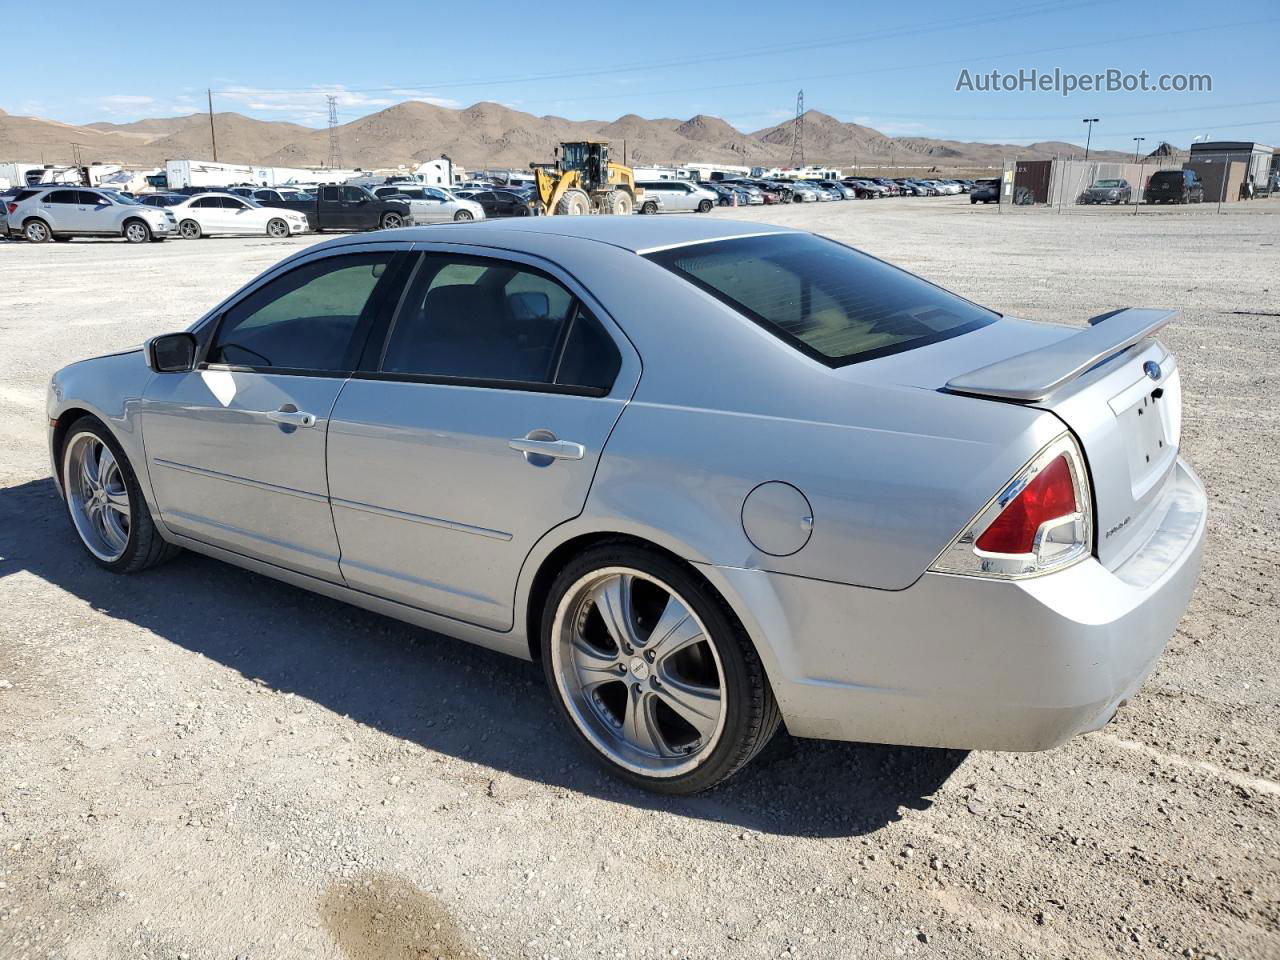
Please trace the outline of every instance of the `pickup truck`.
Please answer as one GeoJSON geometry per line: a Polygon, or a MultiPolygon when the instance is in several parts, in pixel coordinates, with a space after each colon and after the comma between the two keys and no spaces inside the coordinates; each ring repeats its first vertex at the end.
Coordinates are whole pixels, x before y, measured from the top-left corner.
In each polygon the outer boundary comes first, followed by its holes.
{"type": "Polygon", "coordinates": [[[294,210],[306,215],[310,228],[317,232],[325,230],[344,230],[357,231],[377,229],[389,229],[414,224],[416,218],[412,215],[410,205],[402,200],[383,199],[376,197],[364,187],[349,185],[327,185],[317,188],[317,196],[310,200],[287,199],[271,200],[254,199],[264,207],[294,210]]]}

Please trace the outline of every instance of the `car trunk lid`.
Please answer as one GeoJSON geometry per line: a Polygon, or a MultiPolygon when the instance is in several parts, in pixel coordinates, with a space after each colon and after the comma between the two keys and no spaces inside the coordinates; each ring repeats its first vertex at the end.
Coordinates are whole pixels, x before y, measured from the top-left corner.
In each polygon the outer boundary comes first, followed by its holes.
{"type": "Polygon", "coordinates": [[[1126,309],[1091,318],[1089,327],[1080,328],[1005,319],[986,328],[905,354],[865,364],[859,376],[1047,410],[1056,416],[1077,436],[1088,462],[1094,499],[1097,558],[1109,569],[1116,569],[1146,541],[1160,516],[1159,505],[1174,477],[1181,427],[1181,385],[1176,360],[1154,336],[1174,315],[1171,311],[1126,309]]]}

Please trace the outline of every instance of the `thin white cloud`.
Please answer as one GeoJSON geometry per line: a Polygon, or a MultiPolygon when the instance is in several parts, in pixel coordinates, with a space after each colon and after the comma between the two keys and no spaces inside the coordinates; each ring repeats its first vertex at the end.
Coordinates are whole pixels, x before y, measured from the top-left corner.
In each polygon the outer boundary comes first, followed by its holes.
{"type": "Polygon", "coordinates": [[[108,94],[90,100],[96,112],[107,115],[115,119],[166,116],[191,113],[198,109],[197,102],[190,96],[180,95],[171,99],[161,99],[147,95],[119,94],[108,94]]]}
{"type": "Polygon", "coordinates": [[[324,123],[328,116],[327,97],[334,96],[343,122],[350,120],[353,114],[361,115],[391,106],[405,99],[415,99],[441,106],[456,107],[460,105],[457,101],[432,95],[427,91],[405,88],[388,91],[386,95],[372,95],[347,89],[340,85],[315,85],[305,88],[260,88],[233,84],[214,91],[215,109],[220,101],[234,109],[238,109],[271,114],[275,117],[305,124],[318,125],[324,123]]]}

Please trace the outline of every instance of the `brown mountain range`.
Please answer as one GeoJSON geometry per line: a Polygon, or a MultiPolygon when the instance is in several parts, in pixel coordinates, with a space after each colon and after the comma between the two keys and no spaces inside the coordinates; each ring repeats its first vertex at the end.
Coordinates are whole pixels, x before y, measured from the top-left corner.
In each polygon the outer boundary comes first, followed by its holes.
{"type": "MultiPolygon", "coordinates": [[[[553,116],[538,117],[487,101],[457,110],[409,100],[342,125],[338,131],[344,165],[367,168],[425,160],[445,154],[467,167],[524,167],[532,160],[550,160],[553,147],[562,140],[597,138],[626,142],[627,160],[633,165],[699,161],[771,166],[789,162],[793,132],[792,121],[750,133],[739,131],[718,117],[698,115],[688,119],[645,119],[630,113],[613,121],[573,121],[553,116]]],[[[168,159],[211,159],[209,119],[205,113],[120,124],[101,122],[80,126],[40,118],[16,116],[0,110],[0,161],[70,163],[77,148],[82,162],[96,161],[159,164],[168,159]]],[[[1020,145],[975,143],[914,137],[890,137],[866,127],[811,110],[805,114],[804,141],[807,162],[842,166],[892,163],[905,168],[950,170],[996,167],[1007,158],[1046,159],[1058,154],[1083,153],[1083,148],[1063,142],[1020,145]]],[[[219,159],[228,162],[318,166],[328,160],[328,131],[285,122],[260,120],[229,112],[214,114],[219,159]]],[[[1122,159],[1126,154],[1094,150],[1099,159],[1122,159]]]]}

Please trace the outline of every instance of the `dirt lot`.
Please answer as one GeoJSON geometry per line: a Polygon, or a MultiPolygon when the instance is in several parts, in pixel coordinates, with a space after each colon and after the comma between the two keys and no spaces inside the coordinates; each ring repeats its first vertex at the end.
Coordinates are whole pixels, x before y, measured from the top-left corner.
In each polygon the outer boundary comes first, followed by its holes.
{"type": "Polygon", "coordinates": [[[194,556],[129,580],[103,574],[80,553],[47,476],[43,408],[47,376],[62,364],[184,326],[218,298],[304,241],[212,240],[136,248],[112,241],[0,248],[0,957],[417,960],[425,958],[766,957],[1280,957],[1280,608],[1275,591],[1280,565],[1280,216],[1003,216],[959,198],[816,204],[738,213],[808,227],[852,242],[1005,312],[1071,322],[1120,305],[1176,306],[1184,312],[1166,340],[1179,355],[1186,393],[1184,448],[1213,497],[1204,580],[1151,682],[1107,729],[1043,755],[973,754],[780,739],[755,766],[723,788],[692,800],[659,800],[604,780],[557,728],[538,670],[194,556]]]}

